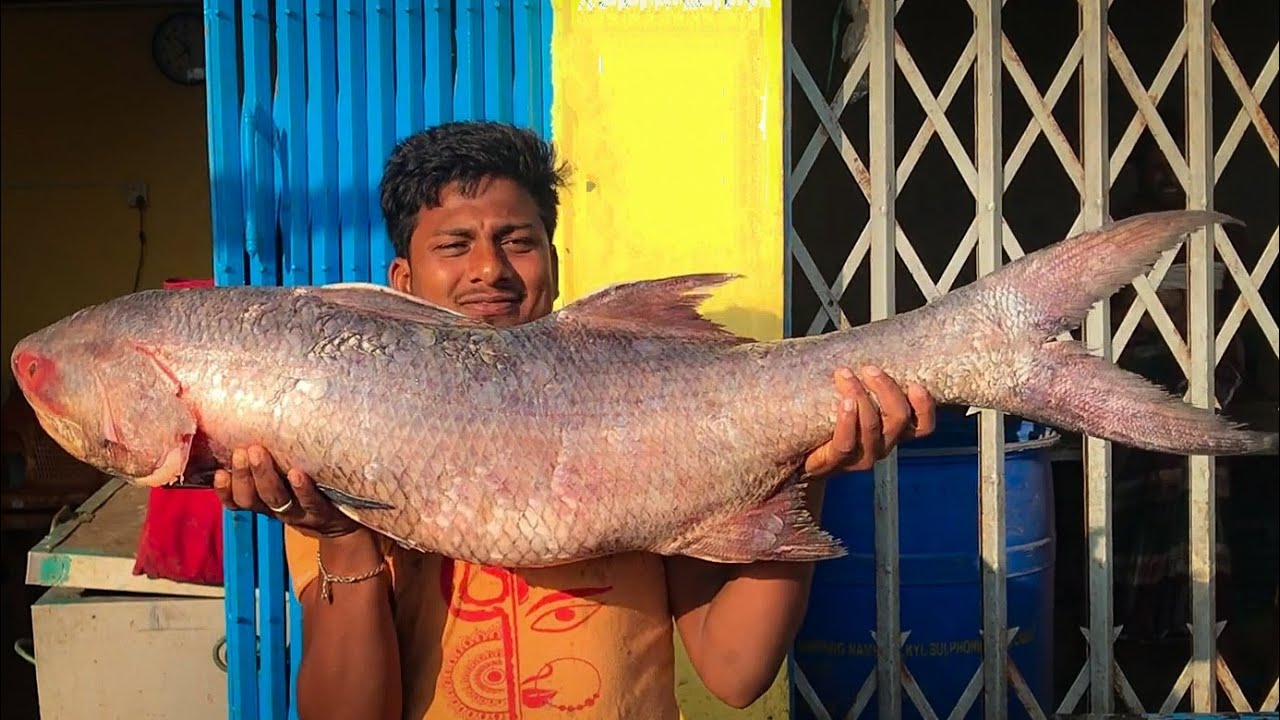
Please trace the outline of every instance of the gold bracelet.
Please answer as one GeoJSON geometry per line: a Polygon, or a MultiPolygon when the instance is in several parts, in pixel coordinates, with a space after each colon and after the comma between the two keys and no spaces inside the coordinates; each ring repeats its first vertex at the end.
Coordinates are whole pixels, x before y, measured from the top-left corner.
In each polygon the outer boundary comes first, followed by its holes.
{"type": "Polygon", "coordinates": [[[378,576],[387,568],[386,557],[382,557],[377,567],[372,570],[360,575],[351,576],[333,575],[328,572],[322,562],[319,549],[317,549],[316,557],[318,568],[322,583],[321,591],[322,597],[326,602],[331,602],[331,584],[335,583],[344,584],[350,584],[365,581],[378,576]]]}

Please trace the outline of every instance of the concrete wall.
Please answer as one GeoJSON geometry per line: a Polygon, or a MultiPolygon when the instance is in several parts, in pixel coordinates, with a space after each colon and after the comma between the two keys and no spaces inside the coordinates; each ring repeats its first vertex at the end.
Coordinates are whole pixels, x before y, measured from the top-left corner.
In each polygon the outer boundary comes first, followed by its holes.
{"type": "Polygon", "coordinates": [[[2,17],[0,123],[2,193],[0,197],[0,244],[2,248],[2,329],[5,395],[11,380],[7,359],[12,347],[23,335],[87,305],[132,291],[140,256],[139,212],[126,203],[126,186],[145,181],[150,202],[144,216],[147,241],[141,269],[140,287],[157,287],[170,276],[209,276],[211,257],[204,87],[182,87],[167,80],[152,62],[151,37],[158,22],[177,8],[101,8],[93,9],[4,9],[2,17]]]}

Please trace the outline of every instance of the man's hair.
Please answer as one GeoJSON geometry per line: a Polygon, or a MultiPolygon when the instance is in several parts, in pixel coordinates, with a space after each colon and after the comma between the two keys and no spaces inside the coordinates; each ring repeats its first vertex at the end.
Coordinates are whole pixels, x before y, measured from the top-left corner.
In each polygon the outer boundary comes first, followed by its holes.
{"type": "Polygon", "coordinates": [[[553,235],[557,224],[559,189],[566,183],[566,167],[558,164],[553,147],[531,131],[508,124],[488,121],[447,122],[415,134],[397,144],[386,164],[380,188],[381,206],[388,234],[397,255],[407,258],[418,214],[423,208],[438,207],[442,190],[454,183],[464,196],[473,197],[482,181],[502,178],[517,183],[534,198],[549,238],[553,235]]]}

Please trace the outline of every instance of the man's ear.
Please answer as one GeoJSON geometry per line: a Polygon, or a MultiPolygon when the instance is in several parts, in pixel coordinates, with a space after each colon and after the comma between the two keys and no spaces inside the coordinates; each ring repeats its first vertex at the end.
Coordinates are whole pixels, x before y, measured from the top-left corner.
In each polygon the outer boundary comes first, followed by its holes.
{"type": "Polygon", "coordinates": [[[403,293],[411,294],[411,273],[409,264],[407,259],[402,257],[395,257],[388,268],[388,284],[394,289],[403,293]]]}
{"type": "Polygon", "coordinates": [[[550,268],[552,296],[552,302],[558,300],[560,294],[559,279],[559,262],[557,249],[554,243],[549,243],[550,257],[550,268]]]}

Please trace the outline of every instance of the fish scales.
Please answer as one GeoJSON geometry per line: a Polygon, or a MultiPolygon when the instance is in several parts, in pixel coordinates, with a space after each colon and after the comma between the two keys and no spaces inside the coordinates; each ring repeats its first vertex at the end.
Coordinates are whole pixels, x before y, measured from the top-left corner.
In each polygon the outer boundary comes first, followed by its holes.
{"type": "MultiPolygon", "coordinates": [[[[282,466],[298,466],[321,483],[355,496],[383,498],[396,509],[352,511],[412,546],[488,562],[509,556],[513,549],[530,542],[536,554],[600,554],[613,548],[592,546],[588,539],[620,531],[622,543],[640,542],[647,533],[673,533],[687,522],[663,508],[700,468],[716,477],[741,477],[725,459],[724,437],[736,452],[764,439],[734,421],[744,407],[766,401],[739,383],[710,383],[713,370],[727,360],[695,343],[664,344],[629,336],[584,332],[590,341],[576,342],[573,331],[553,345],[543,341],[549,327],[534,324],[500,335],[483,328],[436,328],[408,334],[393,321],[326,305],[308,294],[265,290],[263,295],[276,298],[246,322],[227,323],[245,314],[212,291],[162,293],[137,299],[162,305],[145,314],[174,319],[171,323],[131,330],[129,335],[149,347],[183,347],[181,353],[166,353],[166,361],[201,411],[206,434],[223,440],[209,445],[215,460],[225,463],[229,447],[264,441],[282,466]],[[421,539],[421,519],[434,516],[454,518],[434,544],[421,539]],[[684,458],[662,460],[661,448],[692,443],[684,458]],[[316,336],[349,338],[316,355],[316,336]],[[638,365],[618,361],[635,353],[634,345],[645,342],[638,365]],[[355,338],[374,338],[381,351],[371,354],[355,338]],[[575,368],[593,382],[576,382],[565,368],[575,368]]],[[[748,503],[769,491],[777,471],[762,476],[761,487],[742,500],[748,503]]],[[[689,498],[708,512],[722,499],[701,494],[689,498]]],[[[723,490],[736,497],[740,483],[730,481],[723,490]]]]}
{"type": "Polygon", "coordinates": [[[84,461],[150,486],[229,462],[230,448],[262,443],[281,467],[305,470],[351,517],[409,547],[474,562],[508,566],[546,566],[633,549],[726,562],[819,559],[843,555],[843,544],[823,532],[803,507],[803,458],[829,437],[835,422],[833,368],[874,363],[898,380],[923,384],[940,403],[988,407],[1139,447],[1181,453],[1232,454],[1274,445],[1275,436],[1236,428],[1211,412],[1195,409],[1055,335],[1177,243],[1182,233],[1226,216],[1185,212],[1140,216],[1041,250],[911,313],[824,336],[759,342],[733,336],[698,313],[697,304],[729,275],[694,275],[613,286],[536,322],[501,330],[385,288],[353,284],[310,288],[224,288],[141,292],[86,309],[21,341],[11,356],[16,379],[54,439],[84,461]]]}

